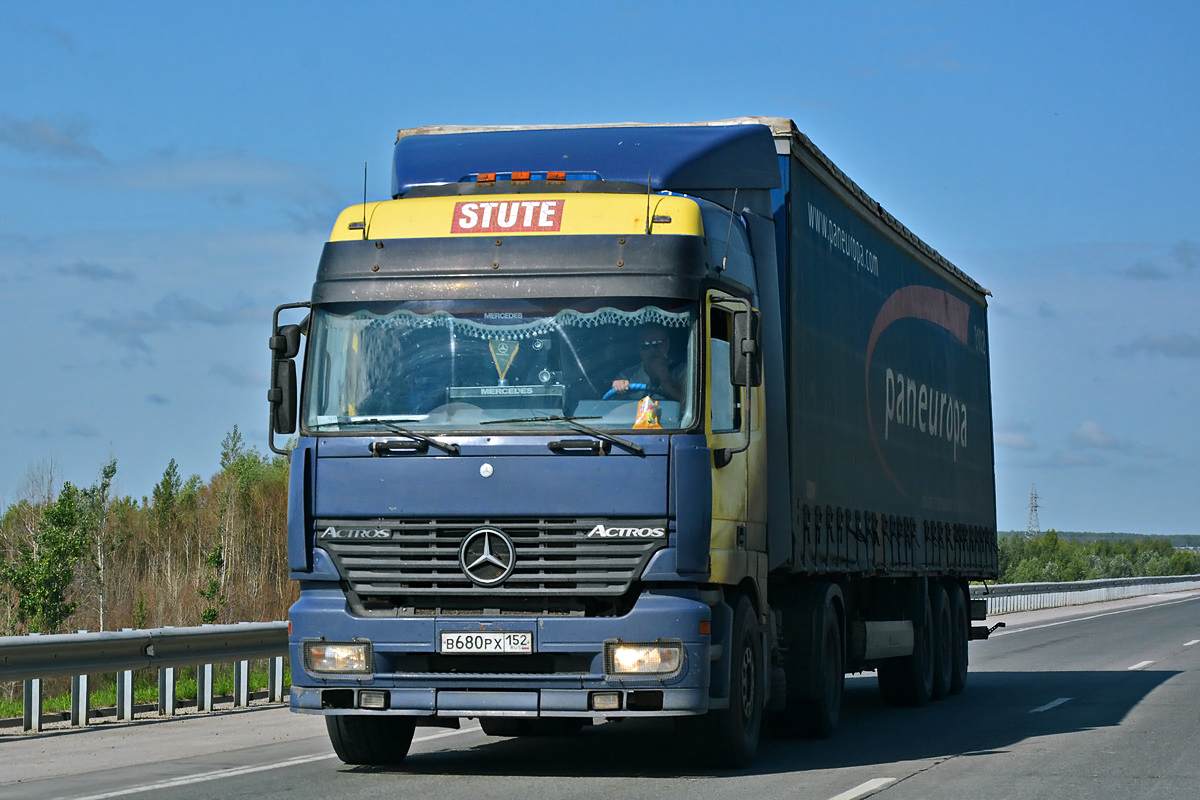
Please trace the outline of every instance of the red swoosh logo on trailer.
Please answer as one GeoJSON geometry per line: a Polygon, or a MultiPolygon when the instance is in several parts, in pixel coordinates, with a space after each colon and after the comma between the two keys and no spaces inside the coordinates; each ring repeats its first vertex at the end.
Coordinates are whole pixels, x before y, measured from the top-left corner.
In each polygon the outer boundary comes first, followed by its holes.
{"type": "Polygon", "coordinates": [[[927,321],[945,329],[966,347],[968,340],[969,304],[944,290],[926,286],[915,285],[902,288],[893,293],[883,304],[874,322],[866,349],[865,380],[867,419],[872,442],[882,467],[892,484],[907,498],[909,493],[893,474],[882,452],[876,434],[871,413],[870,371],[874,350],[878,340],[885,330],[893,324],[903,319],[917,319],[927,321]]]}

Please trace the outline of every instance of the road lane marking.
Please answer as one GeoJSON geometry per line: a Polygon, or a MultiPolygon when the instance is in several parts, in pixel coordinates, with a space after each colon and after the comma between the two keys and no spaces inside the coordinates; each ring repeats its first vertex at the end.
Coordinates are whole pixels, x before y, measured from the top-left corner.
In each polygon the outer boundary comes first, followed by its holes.
{"type": "Polygon", "coordinates": [[[1153,661],[1143,661],[1126,668],[1130,671],[1140,670],[1156,662],[1153,661]]]}
{"type": "MultiPolygon", "coordinates": [[[[70,800],[102,800],[145,792],[206,782],[219,779],[290,767],[308,763],[337,758],[336,754],[330,753],[298,757],[270,764],[232,768],[196,774],[149,784],[80,797],[74,796],[70,800]]],[[[481,730],[479,726],[464,728],[416,737],[412,740],[413,744],[481,730]]]]}
{"type": "Polygon", "coordinates": [[[1067,697],[1063,697],[1055,700],[1042,706],[1032,709],[1028,713],[1032,714],[1044,712],[1069,702],[1072,698],[1067,697]]]}
{"type": "Polygon", "coordinates": [[[337,757],[333,754],[320,754],[295,758],[271,764],[226,769],[192,775],[139,786],[129,787],[108,792],[80,797],[74,796],[72,800],[101,800],[144,792],[205,782],[218,779],[289,767],[337,757]]]}
{"type": "Polygon", "coordinates": [[[895,782],[896,778],[878,778],[867,781],[860,785],[830,798],[830,800],[857,800],[895,782]]]}
{"type": "Polygon", "coordinates": [[[1184,644],[1184,647],[1189,647],[1198,644],[1200,644],[1200,639],[1194,639],[1184,644]]]}
{"type": "Polygon", "coordinates": [[[411,743],[416,743],[439,739],[471,732],[482,729],[477,725],[475,726],[450,730],[435,734],[431,734],[419,737],[415,737],[411,743]]]}
{"type": "MultiPolygon", "coordinates": [[[[998,630],[991,634],[989,638],[1015,634],[1023,632],[1059,626],[1076,622],[1088,621],[1114,615],[1127,613],[1195,601],[1197,596],[1190,596],[1170,602],[1150,604],[1087,616],[1067,619],[1042,624],[1016,628],[1009,628],[998,630]]],[[[993,617],[1004,617],[998,614],[993,617]]]]}

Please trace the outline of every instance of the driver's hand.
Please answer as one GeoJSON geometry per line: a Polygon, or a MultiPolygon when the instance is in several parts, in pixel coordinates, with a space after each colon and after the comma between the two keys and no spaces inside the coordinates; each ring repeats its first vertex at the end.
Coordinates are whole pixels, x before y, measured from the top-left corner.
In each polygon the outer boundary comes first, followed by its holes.
{"type": "Polygon", "coordinates": [[[668,382],[671,376],[670,364],[667,358],[662,355],[656,355],[650,362],[644,366],[649,376],[655,381],[660,384],[668,382]]]}
{"type": "Polygon", "coordinates": [[[630,381],[622,379],[613,380],[612,387],[613,390],[619,392],[628,392],[630,385],[630,381]]]}

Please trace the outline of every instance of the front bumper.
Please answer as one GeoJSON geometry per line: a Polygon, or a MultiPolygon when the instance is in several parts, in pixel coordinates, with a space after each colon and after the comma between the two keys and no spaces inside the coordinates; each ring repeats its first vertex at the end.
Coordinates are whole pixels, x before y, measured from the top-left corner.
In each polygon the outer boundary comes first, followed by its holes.
{"type": "Polygon", "coordinates": [[[711,609],[697,598],[671,593],[643,593],[629,613],[620,617],[466,617],[366,618],[350,615],[342,593],[336,587],[305,590],[290,613],[293,635],[289,643],[292,668],[291,709],[314,714],[387,714],[452,718],[482,716],[555,717],[626,717],[699,714],[709,710],[710,660],[714,652],[710,639],[711,609]],[[617,675],[605,673],[604,642],[678,641],[684,646],[681,667],[670,675],[617,675]],[[358,675],[332,675],[307,672],[301,644],[319,639],[335,642],[371,641],[374,673],[358,675]],[[533,656],[456,656],[437,653],[442,631],[477,632],[532,631],[533,656]],[[608,695],[604,710],[595,709],[595,694],[608,695]],[[368,692],[373,708],[363,709],[362,692],[368,692]]]}

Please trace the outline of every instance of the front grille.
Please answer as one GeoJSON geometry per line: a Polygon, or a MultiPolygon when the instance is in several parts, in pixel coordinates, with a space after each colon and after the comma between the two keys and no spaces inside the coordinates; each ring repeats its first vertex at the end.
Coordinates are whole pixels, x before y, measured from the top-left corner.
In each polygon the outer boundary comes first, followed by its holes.
{"type": "Polygon", "coordinates": [[[666,538],[588,537],[597,526],[666,529],[665,521],[595,519],[469,520],[404,521],[377,519],[373,520],[319,520],[316,546],[327,552],[364,612],[406,608],[410,613],[474,613],[483,609],[533,613],[581,613],[587,598],[616,598],[624,594],[641,574],[653,553],[666,545],[666,538]],[[458,556],[465,537],[482,526],[498,529],[512,539],[516,561],[510,576],[493,587],[477,585],[464,573],[458,556]],[[327,534],[331,531],[367,532],[380,538],[337,538],[327,534]]]}

